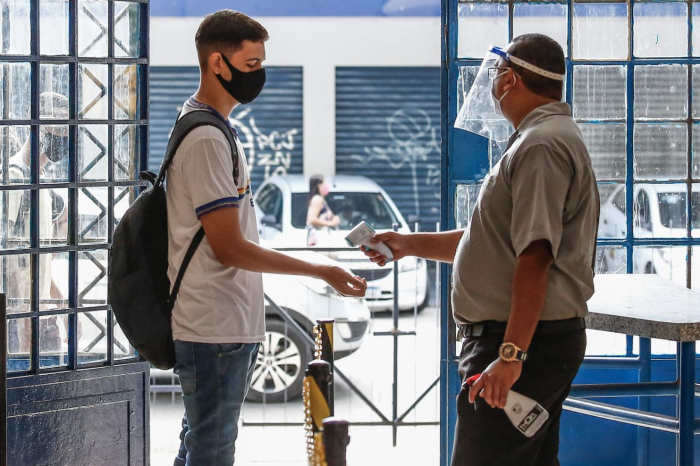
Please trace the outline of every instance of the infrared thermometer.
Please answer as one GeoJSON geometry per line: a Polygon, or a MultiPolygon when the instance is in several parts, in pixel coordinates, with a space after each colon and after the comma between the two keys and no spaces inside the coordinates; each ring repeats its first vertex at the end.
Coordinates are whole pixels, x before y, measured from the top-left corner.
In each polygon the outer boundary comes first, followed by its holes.
{"type": "Polygon", "coordinates": [[[381,242],[374,244],[370,242],[376,234],[375,230],[368,224],[364,220],[352,229],[345,239],[347,243],[350,247],[354,247],[365,246],[366,248],[374,250],[387,257],[387,263],[393,259],[393,254],[390,248],[385,243],[381,242]]]}

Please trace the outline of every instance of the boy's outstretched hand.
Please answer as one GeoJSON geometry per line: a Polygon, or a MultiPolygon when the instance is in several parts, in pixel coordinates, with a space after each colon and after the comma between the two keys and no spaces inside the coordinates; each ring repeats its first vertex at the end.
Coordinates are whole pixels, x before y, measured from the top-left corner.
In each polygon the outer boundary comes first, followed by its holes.
{"type": "Polygon", "coordinates": [[[349,273],[341,267],[333,266],[328,268],[326,273],[322,278],[340,294],[344,296],[364,297],[366,292],[367,286],[365,279],[353,275],[349,273]]]}

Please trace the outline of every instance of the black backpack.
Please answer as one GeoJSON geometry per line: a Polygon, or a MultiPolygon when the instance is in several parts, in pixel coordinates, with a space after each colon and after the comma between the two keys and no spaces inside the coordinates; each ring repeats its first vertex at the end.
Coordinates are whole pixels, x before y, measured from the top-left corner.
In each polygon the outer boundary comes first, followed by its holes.
{"type": "Polygon", "coordinates": [[[234,170],[234,182],[238,182],[238,154],[233,134],[225,122],[209,111],[194,111],[179,118],[170,137],[165,156],[158,176],[151,172],[141,172],[141,178],[150,182],[152,186],[143,191],[128,209],[115,229],[109,262],[108,297],[115,317],[125,335],[138,354],[157,368],[166,369],[174,367],[175,356],[171,322],[172,312],[180,285],[187,267],[205,234],[201,226],[187,250],[171,292],[168,276],[168,230],[166,193],[163,185],[165,176],[177,149],[187,134],[195,128],[204,125],[215,126],[225,134],[230,144],[234,170]]]}

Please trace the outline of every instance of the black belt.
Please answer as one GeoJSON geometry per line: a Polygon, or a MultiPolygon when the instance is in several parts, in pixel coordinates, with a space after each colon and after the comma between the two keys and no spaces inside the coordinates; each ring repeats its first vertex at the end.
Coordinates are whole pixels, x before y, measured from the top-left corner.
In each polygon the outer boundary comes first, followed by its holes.
{"type": "MultiPolygon", "coordinates": [[[[585,319],[581,317],[562,320],[548,321],[540,321],[537,326],[535,331],[535,335],[547,335],[565,333],[578,330],[585,329],[585,319]]],[[[507,322],[493,321],[485,321],[477,323],[462,325],[459,326],[460,330],[461,337],[478,337],[485,334],[504,334],[507,326],[507,322]]]]}

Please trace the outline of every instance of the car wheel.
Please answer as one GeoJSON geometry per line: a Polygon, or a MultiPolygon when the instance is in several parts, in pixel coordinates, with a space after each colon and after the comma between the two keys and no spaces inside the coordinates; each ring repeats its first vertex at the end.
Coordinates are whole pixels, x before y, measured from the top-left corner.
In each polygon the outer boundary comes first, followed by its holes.
{"type": "Polygon", "coordinates": [[[293,399],[301,394],[306,367],[311,358],[310,346],[306,339],[295,329],[276,319],[268,319],[266,325],[265,341],[261,344],[247,397],[248,401],[259,402],[278,403],[293,399]]]}

